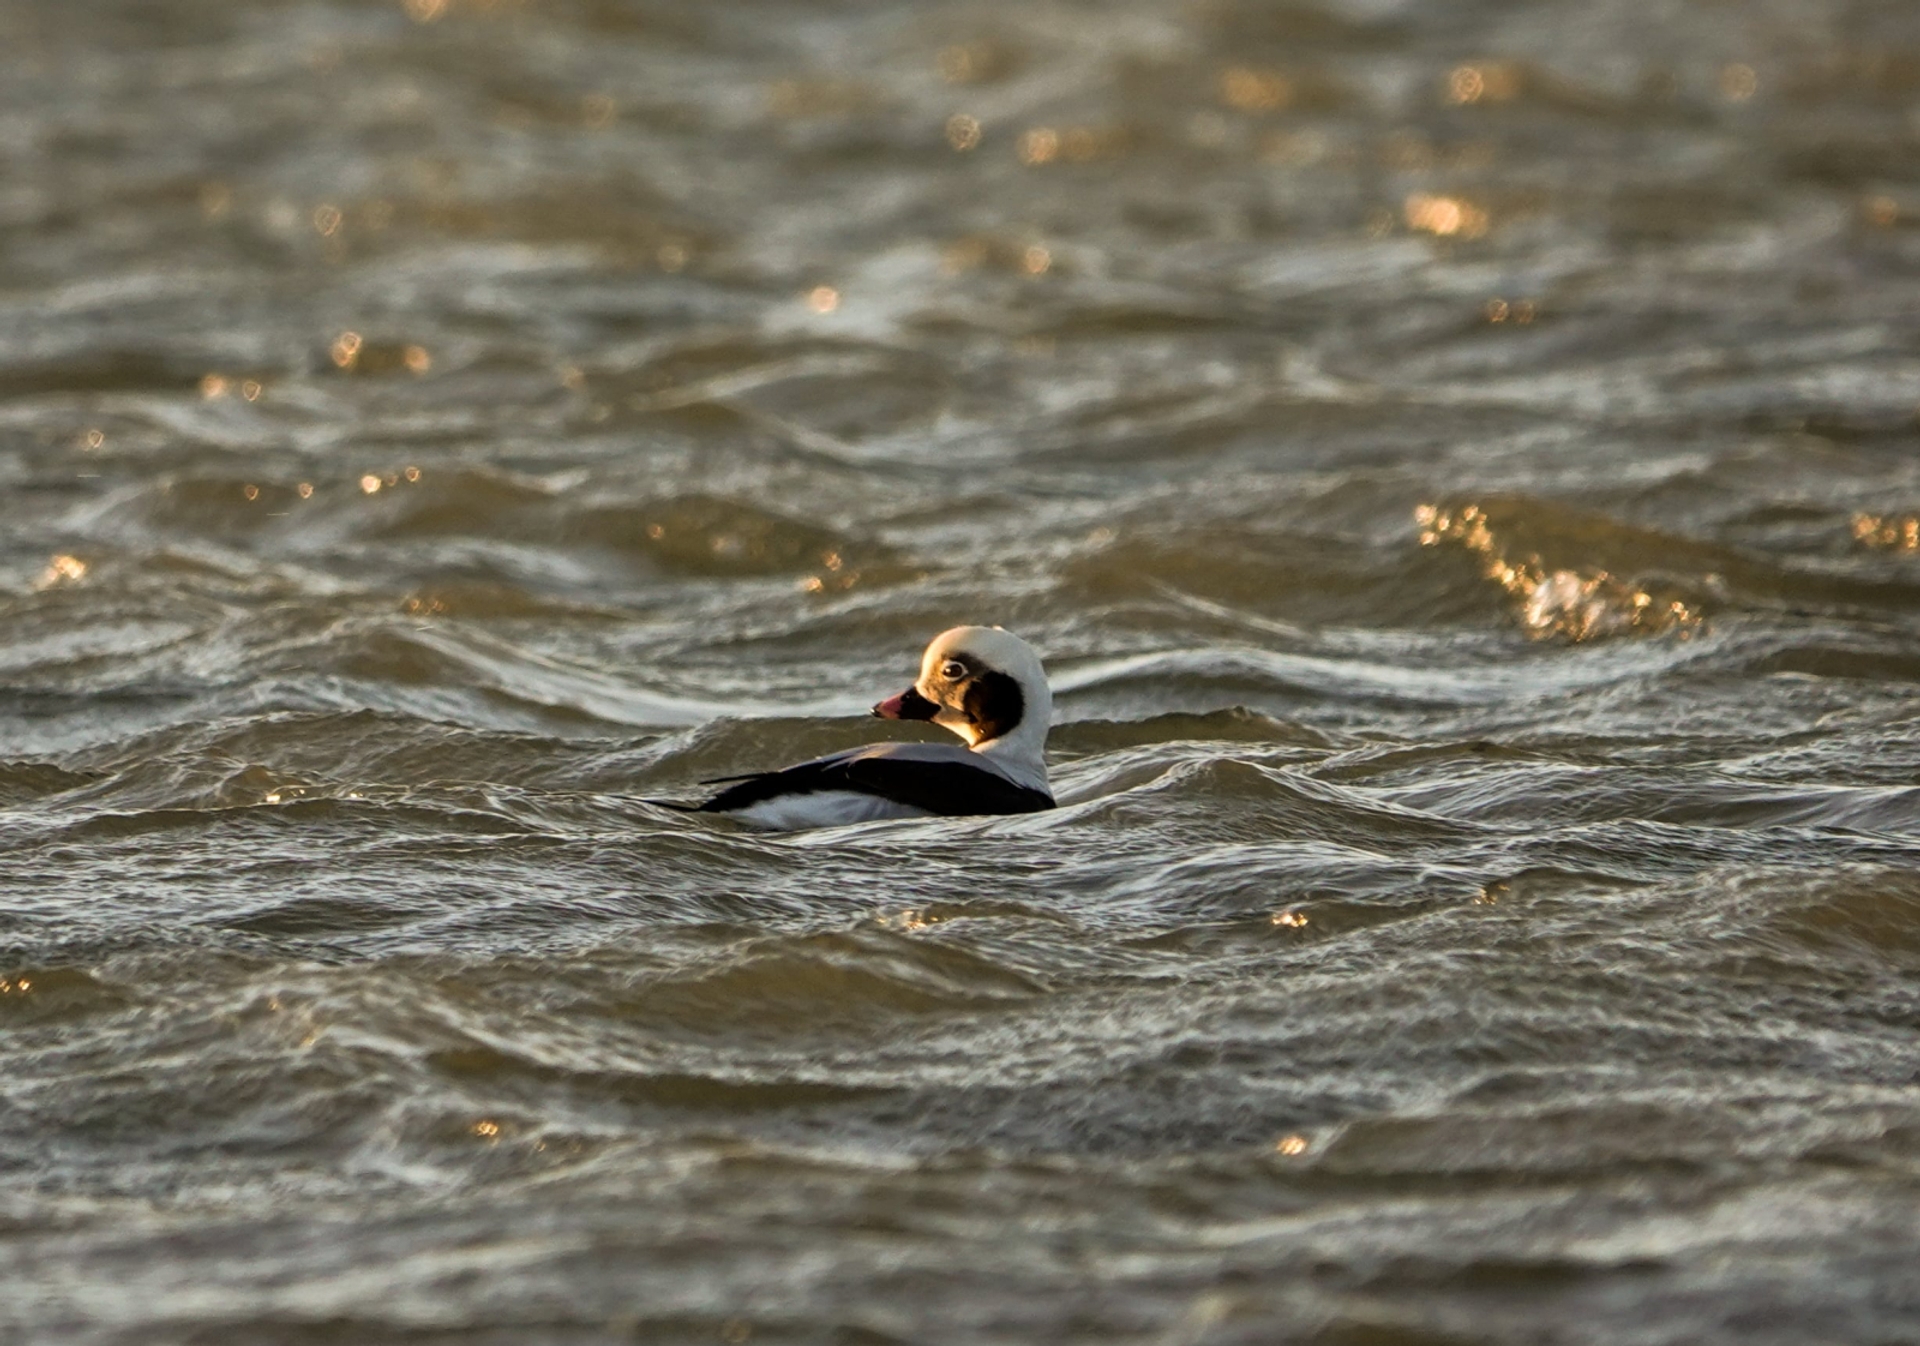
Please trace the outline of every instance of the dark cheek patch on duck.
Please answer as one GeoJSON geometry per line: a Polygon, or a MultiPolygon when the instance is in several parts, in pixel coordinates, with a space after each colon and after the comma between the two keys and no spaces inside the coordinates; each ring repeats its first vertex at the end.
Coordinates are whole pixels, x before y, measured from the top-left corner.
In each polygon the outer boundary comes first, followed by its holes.
{"type": "Polygon", "coordinates": [[[962,710],[979,731],[982,742],[1004,736],[1018,726],[1024,713],[1024,699],[1017,681],[1005,673],[991,671],[976,677],[967,688],[962,698],[962,710]]]}

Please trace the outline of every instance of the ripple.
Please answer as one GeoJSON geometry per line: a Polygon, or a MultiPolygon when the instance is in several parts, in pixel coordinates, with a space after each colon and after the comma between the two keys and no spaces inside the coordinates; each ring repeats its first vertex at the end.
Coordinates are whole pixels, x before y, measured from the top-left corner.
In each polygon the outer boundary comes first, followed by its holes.
{"type": "Polygon", "coordinates": [[[444,0],[227,10],[160,0],[127,6],[0,6],[0,229],[0,1080],[0,1339],[1096,1341],[1905,1341],[1914,1318],[1916,614],[1914,37],[1900,4],[1739,7],[1304,3],[771,7],[444,0]],[[1058,692],[1051,811],[768,834],[654,807],[712,777],[935,730],[866,716],[955,622],[1002,623],[1044,652],[1058,692]]]}

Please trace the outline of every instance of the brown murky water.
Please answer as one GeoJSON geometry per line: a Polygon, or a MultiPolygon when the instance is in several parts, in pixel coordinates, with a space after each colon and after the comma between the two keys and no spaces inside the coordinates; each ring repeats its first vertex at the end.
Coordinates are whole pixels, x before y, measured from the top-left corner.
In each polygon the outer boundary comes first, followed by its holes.
{"type": "Polygon", "coordinates": [[[1920,11],[1908,0],[1373,0],[828,4],[598,0],[13,0],[0,8],[0,1330],[6,1342],[1881,1343],[1920,1336],[1920,11]],[[858,712],[903,681],[927,636],[957,621],[1003,622],[1044,650],[1058,686],[1054,814],[755,837],[642,801],[884,733],[858,712]]]}

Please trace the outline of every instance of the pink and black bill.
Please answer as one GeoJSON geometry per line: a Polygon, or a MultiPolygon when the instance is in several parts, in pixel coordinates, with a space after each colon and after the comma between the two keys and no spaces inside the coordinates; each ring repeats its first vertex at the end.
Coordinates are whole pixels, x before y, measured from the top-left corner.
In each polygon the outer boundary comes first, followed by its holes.
{"type": "Polygon", "coordinates": [[[892,720],[915,721],[925,721],[933,719],[938,712],[938,705],[920,694],[915,687],[910,686],[905,690],[872,706],[872,713],[875,717],[892,720]]]}

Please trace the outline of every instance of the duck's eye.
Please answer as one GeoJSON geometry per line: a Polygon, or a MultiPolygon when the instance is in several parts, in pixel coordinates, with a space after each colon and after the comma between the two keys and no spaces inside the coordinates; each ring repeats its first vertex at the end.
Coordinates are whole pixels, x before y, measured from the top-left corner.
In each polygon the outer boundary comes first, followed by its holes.
{"type": "Polygon", "coordinates": [[[949,660],[942,665],[940,672],[942,678],[949,681],[957,681],[964,677],[967,671],[966,666],[957,661],[949,660]]]}

